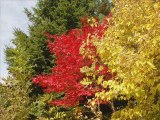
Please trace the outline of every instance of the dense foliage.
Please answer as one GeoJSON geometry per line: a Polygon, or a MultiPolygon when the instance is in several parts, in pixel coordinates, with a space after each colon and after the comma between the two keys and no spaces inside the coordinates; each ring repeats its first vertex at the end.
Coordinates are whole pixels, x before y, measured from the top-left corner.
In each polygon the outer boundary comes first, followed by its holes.
{"type": "Polygon", "coordinates": [[[5,84],[1,84],[0,95],[0,100],[1,106],[3,109],[3,110],[0,114],[0,119],[4,119],[8,120],[13,119],[11,120],[20,119],[27,119],[29,116],[30,112],[30,107],[28,107],[30,102],[30,99],[28,95],[30,91],[30,89],[29,88],[32,83],[28,79],[31,77],[32,69],[31,65],[28,64],[29,54],[28,54],[25,52],[27,47],[26,45],[26,41],[28,37],[21,31],[17,29],[16,29],[14,33],[15,37],[14,45],[18,46],[17,47],[17,49],[12,49],[8,48],[8,55],[11,56],[17,56],[15,57],[11,57],[10,56],[9,61],[11,61],[9,65],[12,64],[9,68],[9,71],[14,75],[7,78],[9,79],[5,80],[5,84]]]}
{"type": "Polygon", "coordinates": [[[160,40],[160,0],[113,0],[114,7],[111,13],[101,22],[95,17],[85,17],[88,16],[95,16],[99,14],[100,19],[103,15],[98,13],[108,14],[108,7],[108,3],[102,0],[95,0],[89,2],[85,0],[81,1],[75,0],[72,1],[68,0],[40,0],[32,13],[26,10],[26,13],[33,24],[29,29],[29,36],[19,30],[15,30],[14,48],[7,48],[7,59],[9,66],[9,71],[11,75],[3,86],[0,83],[0,119],[25,119],[37,119],[41,120],[56,119],[96,119],[101,120],[105,119],[122,120],[159,120],[160,116],[160,40]],[[83,26],[80,28],[79,18],[83,26]],[[35,85],[31,83],[31,77],[35,85]]]}
{"type": "MultiPolygon", "coordinates": [[[[159,50],[160,44],[159,37],[159,27],[160,25],[159,20],[160,2],[158,1],[144,0],[140,1],[128,0],[124,1],[120,0],[114,3],[115,7],[112,12],[113,16],[111,19],[108,19],[109,27],[105,34],[104,38],[100,39],[95,33],[92,37],[89,34],[86,41],[84,41],[80,48],[83,58],[87,58],[92,61],[92,65],[86,65],[79,70],[85,75],[81,78],[80,83],[82,84],[87,88],[94,84],[94,88],[101,86],[101,91],[95,91],[95,95],[92,99],[88,99],[91,108],[98,108],[94,110],[99,110],[99,106],[96,106],[97,103],[101,104],[101,101],[105,101],[105,103],[109,103],[112,111],[111,119],[147,119],[145,120],[153,119],[158,120],[160,116],[159,111],[160,100],[159,79],[159,69],[160,55],[159,50]],[[108,70],[111,76],[112,77],[105,77],[106,73],[102,74],[96,73],[100,70],[103,70],[104,68],[108,70]],[[120,107],[115,105],[117,101],[126,101],[126,106],[120,107]],[[96,47],[91,48],[85,46],[91,44],[96,47]],[[96,66],[96,63],[101,63],[102,67],[96,66]],[[92,38],[90,41],[90,36],[92,38]]],[[[50,80],[44,78],[39,81],[40,85],[44,80],[47,84],[50,80]]],[[[64,52],[61,55],[68,51],[63,51],[64,49],[59,49],[57,50],[55,45],[53,45],[55,50],[64,52]]],[[[58,79],[53,79],[50,84],[54,83],[58,79]]],[[[101,113],[99,116],[100,120],[102,117],[101,113]]],[[[65,70],[69,70],[65,68],[64,72],[67,73],[65,70]]],[[[67,62],[67,59],[64,60],[67,62]]],[[[68,53],[72,53],[71,51],[68,53]]]]}
{"type": "MultiPolygon", "coordinates": [[[[160,28],[160,1],[146,0],[137,1],[135,0],[115,0],[114,3],[113,16],[111,20],[110,18],[109,26],[102,41],[94,39],[94,43],[97,48],[98,54],[104,64],[114,73],[116,73],[116,76],[107,81],[101,81],[100,83],[104,88],[109,90],[106,91],[97,92],[95,98],[99,98],[112,102],[116,100],[126,100],[127,106],[123,108],[119,108],[112,104],[114,109],[112,115],[112,119],[116,119],[125,120],[123,119],[141,120],[143,119],[148,120],[153,119],[158,120],[160,117],[160,92],[159,88],[160,82],[160,48],[160,28]]],[[[84,71],[88,74],[88,72],[89,68],[84,71]]]]}
{"type": "MultiPolygon", "coordinates": [[[[65,33],[60,36],[47,34],[48,38],[51,39],[55,38],[55,42],[53,42],[49,41],[49,48],[52,54],[55,54],[57,61],[56,59],[57,66],[52,69],[52,74],[50,75],[41,75],[33,79],[33,82],[40,85],[44,90],[44,91],[48,93],[53,92],[61,92],[65,94],[64,98],[60,100],[54,101],[53,100],[52,104],[68,106],[72,106],[76,104],[78,102],[83,99],[84,96],[90,96],[94,93],[92,89],[90,88],[84,88],[84,87],[80,82],[84,76],[80,71],[80,69],[84,66],[89,66],[92,64],[92,60],[87,58],[83,58],[83,57],[80,53],[80,48],[83,42],[92,38],[92,36],[96,34],[98,38],[99,37],[102,37],[106,28],[107,28],[107,23],[99,24],[98,25],[98,20],[95,26],[94,23],[96,19],[91,19],[94,20],[92,25],[92,23],[88,24],[87,18],[85,18],[80,21],[82,21],[84,26],[80,29],[74,29],[70,31],[68,32],[70,33],[65,33]]],[[[92,45],[86,45],[85,48],[89,48],[94,50],[96,48],[92,45]]],[[[107,72],[103,71],[105,75],[105,73],[107,72]]],[[[92,22],[91,20],[88,22],[92,22]]]]}

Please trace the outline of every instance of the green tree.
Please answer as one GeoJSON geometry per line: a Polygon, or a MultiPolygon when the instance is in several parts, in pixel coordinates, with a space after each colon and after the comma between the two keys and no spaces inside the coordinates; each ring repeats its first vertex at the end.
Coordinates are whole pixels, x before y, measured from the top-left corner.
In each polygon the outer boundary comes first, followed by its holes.
{"type": "Polygon", "coordinates": [[[15,49],[8,48],[7,51],[8,49],[7,53],[13,57],[11,57],[8,58],[9,64],[9,70],[12,74],[12,77],[8,77],[8,78],[5,82],[5,84],[1,84],[0,93],[0,106],[3,110],[0,114],[0,118],[3,119],[8,120],[12,119],[11,120],[23,119],[22,120],[29,118],[30,111],[30,107],[28,107],[30,103],[30,99],[28,94],[30,91],[29,86],[30,88],[31,82],[31,81],[27,80],[31,77],[32,69],[31,65],[28,64],[29,54],[26,53],[27,41],[26,39],[29,38],[23,32],[17,29],[16,29],[14,33],[15,36],[13,44],[18,47],[15,49]]]}

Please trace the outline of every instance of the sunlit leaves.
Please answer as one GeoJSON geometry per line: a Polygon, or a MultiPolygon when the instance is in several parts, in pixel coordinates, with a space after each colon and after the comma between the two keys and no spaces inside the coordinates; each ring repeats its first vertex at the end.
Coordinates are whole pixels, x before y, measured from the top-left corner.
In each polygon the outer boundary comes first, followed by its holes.
{"type": "Polygon", "coordinates": [[[128,0],[125,1],[121,0],[115,0],[114,4],[115,6],[113,13],[112,23],[109,28],[106,32],[104,40],[97,45],[97,49],[101,59],[103,63],[104,63],[113,71],[117,73],[117,75],[113,81],[107,81],[103,82],[103,87],[111,89],[105,94],[107,94],[106,98],[111,98],[112,100],[121,98],[123,100],[134,101],[137,103],[132,106],[128,106],[124,109],[120,111],[115,112],[113,115],[113,119],[119,118],[122,119],[137,119],[142,117],[148,119],[152,117],[156,119],[155,114],[159,111],[156,109],[149,109],[152,107],[158,105],[156,104],[159,100],[159,89],[155,86],[158,86],[160,81],[159,76],[160,75],[159,71],[160,67],[158,62],[160,61],[159,56],[160,52],[159,54],[160,40],[156,38],[160,38],[160,28],[159,30],[160,22],[159,15],[160,11],[158,6],[160,3],[159,1],[145,0],[140,1],[128,0]],[[145,115],[148,111],[149,115],[145,115]]]}

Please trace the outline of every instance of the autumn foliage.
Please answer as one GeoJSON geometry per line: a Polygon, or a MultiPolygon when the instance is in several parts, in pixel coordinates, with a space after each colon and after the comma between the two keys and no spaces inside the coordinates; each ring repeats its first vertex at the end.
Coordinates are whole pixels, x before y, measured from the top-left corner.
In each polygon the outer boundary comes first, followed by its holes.
{"type": "MultiPolygon", "coordinates": [[[[81,20],[83,27],[80,29],[73,29],[68,32],[61,35],[60,36],[56,35],[52,35],[47,33],[46,35],[49,40],[48,39],[48,47],[51,53],[55,55],[57,59],[56,62],[57,66],[53,67],[52,72],[50,75],[40,75],[34,78],[33,77],[33,82],[38,85],[42,87],[45,92],[49,93],[53,92],[58,93],[63,93],[64,97],[61,99],[53,100],[50,104],[62,106],[67,106],[67,107],[75,105],[82,101],[85,96],[93,96],[95,92],[96,91],[101,89],[94,88],[93,85],[87,87],[83,86],[80,82],[85,76],[85,74],[81,73],[80,69],[84,66],[88,66],[89,67],[93,64],[93,60],[80,54],[80,48],[83,43],[90,40],[94,35],[98,38],[102,38],[106,30],[108,25],[107,20],[103,20],[105,21],[103,23],[99,23],[98,19],[94,18],[90,19],[84,18],[81,20]],[[52,39],[54,39],[54,42],[50,41],[52,39]]],[[[91,42],[83,47],[87,50],[89,48],[96,57],[96,48],[91,42]]],[[[108,72],[106,67],[103,67],[99,74],[107,74],[107,71],[108,72]]],[[[99,66],[98,62],[95,69],[98,69],[100,65],[99,66]]]]}

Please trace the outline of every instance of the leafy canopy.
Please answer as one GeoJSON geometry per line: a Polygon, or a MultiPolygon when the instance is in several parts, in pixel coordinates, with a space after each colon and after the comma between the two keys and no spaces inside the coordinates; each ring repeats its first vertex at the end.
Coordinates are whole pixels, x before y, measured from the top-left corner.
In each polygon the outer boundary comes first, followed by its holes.
{"type": "Polygon", "coordinates": [[[97,46],[97,50],[99,55],[103,62],[108,68],[117,73],[116,77],[108,81],[102,82],[103,87],[109,89],[109,91],[102,93],[98,93],[99,96],[105,98],[110,101],[117,99],[122,100],[128,100],[128,105],[124,109],[118,110],[112,115],[112,119],[158,119],[160,115],[159,113],[160,103],[160,69],[160,28],[160,1],[156,0],[143,0],[139,1],[133,0],[114,0],[113,18],[110,20],[110,24],[105,34],[104,40],[101,42],[96,42],[97,46]]]}
{"type": "MultiPolygon", "coordinates": [[[[91,21],[84,21],[89,19],[82,19],[81,21],[83,22],[84,26],[80,29],[74,29],[70,31],[68,32],[70,33],[65,33],[60,36],[47,34],[48,38],[51,39],[55,39],[55,42],[53,42],[49,41],[49,48],[52,54],[55,54],[57,59],[56,62],[57,66],[52,68],[52,74],[50,75],[40,75],[33,79],[33,82],[41,86],[44,90],[44,91],[48,93],[53,92],[59,92],[64,93],[64,98],[63,98],[59,100],[54,100],[51,104],[66,106],[71,106],[75,105],[82,100],[84,96],[92,96],[94,92],[93,93],[92,87],[85,88],[80,82],[85,76],[84,75],[80,70],[83,66],[89,66],[92,64],[92,60],[88,58],[83,57],[80,53],[80,48],[83,42],[92,38],[92,36],[96,34],[97,36],[102,37],[107,26],[107,23],[100,24],[96,23],[98,24],[96,26],[91,23],[90,24],[87,22],[93,22],[91,21]]],[[[86,45],[85,48],[90,48],[94,50],[95,47],[92,45],[86,45]]],[[[106,70],[102,72],[106,73],[106,70]]],[[[97,19],[92,19],[95,20],[97,19]]]]}

